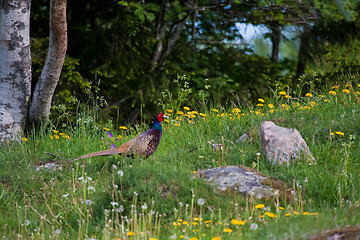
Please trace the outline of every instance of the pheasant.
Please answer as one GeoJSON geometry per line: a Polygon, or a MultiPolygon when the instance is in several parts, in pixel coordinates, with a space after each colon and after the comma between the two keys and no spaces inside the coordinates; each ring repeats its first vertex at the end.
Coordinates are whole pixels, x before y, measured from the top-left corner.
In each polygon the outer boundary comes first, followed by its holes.
{"type": "Polygon", "coordinates": [[[164,115],[162,112],[154,117],[151,129],[145,132],[126,142],[117,148],[105,150],[84,155],[79,157],[72,160],[71,161],[88,158],[98,156],[104,156],[117,154],[121,154],[132,157],[137,156],[146,158],[153,154],[156,150],[160,142],[162,134],[162,127],[161,122],[163,121],[164,115]]]}

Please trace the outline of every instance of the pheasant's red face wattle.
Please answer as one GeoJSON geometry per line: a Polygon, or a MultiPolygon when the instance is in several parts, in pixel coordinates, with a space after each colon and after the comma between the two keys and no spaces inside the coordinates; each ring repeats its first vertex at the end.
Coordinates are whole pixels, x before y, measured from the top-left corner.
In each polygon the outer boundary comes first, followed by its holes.
{"type": "Polygon", "coordinates": [[[156,115],[156,119],[157,118],[159,122],[161,122],[165,119],[163,119],[164,114],[163,113],[159,113],[161,114],[156,115]]]}

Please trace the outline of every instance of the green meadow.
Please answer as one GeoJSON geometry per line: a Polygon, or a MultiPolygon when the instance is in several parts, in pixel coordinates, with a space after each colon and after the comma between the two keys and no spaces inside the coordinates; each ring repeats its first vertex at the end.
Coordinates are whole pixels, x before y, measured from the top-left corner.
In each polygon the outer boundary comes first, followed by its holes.
{"type": "Polygon", "coordinates": [[[0,150],[0,236],[4,239],[192,239],[304,239],[330,229],[360,224],[360,150],[359,145],[360,123],[360,82],[344,82],[335,86],[328,86],[318,90],[289,92],[285,89],[271,89],[271,98],[259,98],[257,103],[244,105],[232,100],[224,107],[208,101],[193,102],[186,97],[186,87],[177,93],[164,92],[158,108],[168,116],[163,125],[162,139],[157,151],[147,159],[131,158],[120,156],[95,157],[66,164],[60,162],[121,144],[148,129],[151,122],[143,121],[134,125],[112,119],[100,121],[96,107],[77,108],[70,121],[69,113],[64,112],[60,120],[50,122],[37,130],[30,130],[20,142],[0,150]],[[263,200],[233,192],[215,193],[210,185],[196,174],[199,170],[229,165],[241,165],[252,168],[281,181],[294,190],[295,199],[292,203],[275,195],[272,199],[263,200]],[[297,129],[307,143],[316,161],[311,163],[302,158],[289,166],[269,164],[260,146],[259,129],[262,121],[272,121],[279,126],[297,129]],[[43,162],[60,161],[56,169],[46,169],[39,167],[43,162]],[[244,144],[235,141],[245,132],[249,137],[244,144]],[[212,150],[211,143],[223,144],[223,149],[219,151],[212,150]]]}

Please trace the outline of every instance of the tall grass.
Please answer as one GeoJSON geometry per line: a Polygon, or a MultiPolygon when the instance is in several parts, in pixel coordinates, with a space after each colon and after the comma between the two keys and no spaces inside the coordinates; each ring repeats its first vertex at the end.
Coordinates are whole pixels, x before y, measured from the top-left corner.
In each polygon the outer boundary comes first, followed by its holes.
{"type": "Polygon", "coordinates": [[[176,82],[179,88],[179,93],[165,92],[159,106],[169,117],[163,125],[163,137],[157,152],[146,160],[126,158],[121,156],[99,157],[66,165],[55,171],[43,169],[38,171],[35,166],[40,162],[59,161],[76,157],[83,154],[120,145],[146,129],[145,125],[129,126],[125,123],[108,122],[101,125],[94,110],[90,108],[79,111],[75,121],[51,124],[36,131],[31,131],[21,144],[3,148],[0,155],[0,232],[4,239],[211,239],[263,239],[306,238],[325,229],[341,226],[359,224],[360,178],[359,122],[360,116],[359,83],[344,83],[334,88],[330,86],[319,91],[290,93],[285,89],[276,89],[272,99],[260,99],[254,106],[244,107],[234,101],[228,106],[209,105],[205,96],[201,102],[196,103],[187,98],[187,93],[192,90],[181,76],[176,82]],[[233,192],[218,194],[202,179],[195,176],[198,170],[226,165],[245,165],[282,181],[296,192],[296,199],[293,203],[284,201],[278,196],[265,201],[233,192]],[[267,120],[273,121],[280,126],[298,129],[317,160],[313,164],[301,159],[290,166],[274,166],[266,160],[259,143],[259,129],[261,122],[267,120]],[[222,150],[214,152],[210,143],[223,144],[222,150]],[[235,142],[245,132],[249,137],[245,143],[235,142]],[[60,156],[47,155],[46,151],[60,156]]]}

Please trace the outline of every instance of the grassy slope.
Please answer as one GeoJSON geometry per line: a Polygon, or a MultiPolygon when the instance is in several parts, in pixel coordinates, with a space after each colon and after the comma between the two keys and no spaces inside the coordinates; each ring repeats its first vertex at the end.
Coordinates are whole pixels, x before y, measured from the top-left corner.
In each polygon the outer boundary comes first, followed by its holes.
{"type": "Polygon", "coordinates": [[[2,149],[0,156],[0,234],[9,238],[61,238],[134,239],[168,239],[172,236],[179,240],[181,235],[189,238],[208,239],[259,239],[306,238],[311,234],[333,227],[359,224],[360,176],[360,153],[358,136],[360,129],[360,106],[356,87],[348,93],[341,90],[346,87],[341,85],[334,96],[323,90],[325,96],[317,95],[290,100],[276,93],[273,99],[251,109],[223,109],[216,107],[218,112],[208,109],[202,110],[206,117],[193,113],[194,119],[185,116],[190,110],[181,109],[184,115],[173,112],[169,122],[164,124],[163,139],[157,152],[145,161],[117,156],[95,158],[66,167],[62,171],[35,171],[34,164],[40,161],[48,161],[54,158],[44,152],[56,153],[67,159],[108,147],[112,144],[118,145],[147,128],[141,126],[134,129],[111,130],[114,136],[110,139],[107,130],[94,124],[87,124],[83,117],[76,127],[65,126],[57,132],[52,128],[42,130],[23,140],[23,144],[2,149]],[[200,179],[192,177],[195,170],[225,165],[243,165],[255,168],[284,182],[298,190],[299,198],[295,204],[289,205],[283,202],[248,199],[235,193],[217,195],[200,179]],[[263,155],[257,160],[256,153],[261,152],[259,141],[259,129],[261,122],[266,120],[274,121],[280,126],[298,129],[316,158],[316,163],[310,164],[304,161],[300,161],[290,166],[271,166],[263,155]],[[213,152],[209,142],[226,144],[224,152],[213,152]],[[234,143],[244,132],[252,138],[244,144],[234,143]],[[196,204],[199,198],[206,200],[204,205],[196,204]],[[264,209],[254,208],[259,203],[266,205],[264,209]],[[120,135],[120,141],[114,140],[120,135]]]}

